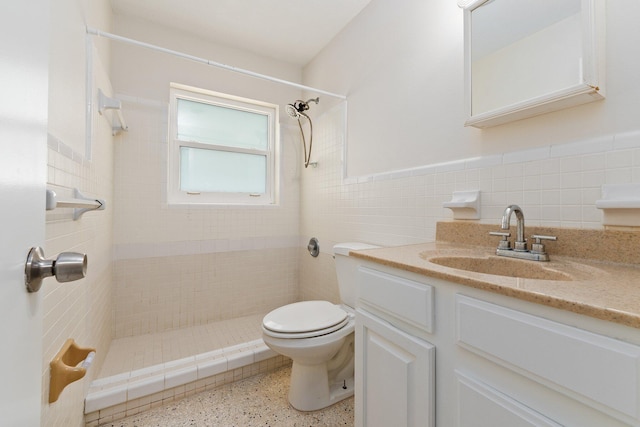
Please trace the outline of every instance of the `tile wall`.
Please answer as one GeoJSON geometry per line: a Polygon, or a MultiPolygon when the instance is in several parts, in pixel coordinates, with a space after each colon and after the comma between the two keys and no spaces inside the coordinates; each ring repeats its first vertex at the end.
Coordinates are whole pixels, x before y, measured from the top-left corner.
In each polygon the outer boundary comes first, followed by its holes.
{"type": "Polygon", "coordinates": [[[280,206],[274,207],[248,208],[180,206],[168,206],[166,202],[167,108],[166,103],[119,94],[130,131],[116,142],[115,177],[114,254],[115,258],[114,319],[113,333],[115,338],[202,324],[212,321],[265,312],[298,299],[298,268],[299,190],[300,168],[298,162],[300,147],[291,134],[298,130],[289,123],[281,124],[281,159],[282,165],[280,206]]]}
{"type": "Polygon", "coordinates": [[[481,190],[481,222],[498,224],[505,206],[516,203],[523,208],[527,225],[597,229],[602,227],[602,212],[595,207],[595,201],[601,198],[601,185],[640,182],[640,131],[622,133],[560,145],[552,145],[495,155],[474,158],[375,175],[343,179],[343,134],[344,106],[338,106],[315,120],[314,151],[319,167],[305,171],[302,187],[301,239],[305,242],[313,235],[320,240],[321,256],[314,260],[306,259],[303,250],[300,276],[301,296],[317,295],[321,277],[327,277],[326,282],[337,290],[332,283],[334,272],[328,272],[327,268],[333,269],[331,250],[333,244],[342,241],[360,241],[383,245],[401,245],[434,240],[436,223],[453,219],[451,211],[442,207],[442,203],[451,199],[452,191],[481,190]]]}
{"type": "MultiPolygon", "coordinates": [[[[59,283],[53,278],[46,279],[41,289],[43,296],[43,309],[42,410],[42,426],[83,426],[84,397],[91,381],[105,357],[111,341],[112,269],[113,171],[113,147],[110,123],[94,111],[92,141],[92,159],[86,159],[84,153],[80,154],[51,134],[48,139],[48,177],[47,188],[54,190],[60,199],[73,199],[73,189],[77,188],[86,196],[104,199],[106,203],[106,210],[85,213],[79,220],[73,220],[73,209],[63,208],[46,212],[46,239],[44,249],[46,257],[53,258],[65,251],[87,253],[88,266],[85,278],[75,282],[59,283]],[[96,348],[96,359],[84,378],[71,384],[65,388],[56,402],[48,404],[49,378],[49,364],[68,338],[73,338],[79,346],[96,348]]],[[[109,90],[108,81],[101,80],[103,90],[109,90]]]]}

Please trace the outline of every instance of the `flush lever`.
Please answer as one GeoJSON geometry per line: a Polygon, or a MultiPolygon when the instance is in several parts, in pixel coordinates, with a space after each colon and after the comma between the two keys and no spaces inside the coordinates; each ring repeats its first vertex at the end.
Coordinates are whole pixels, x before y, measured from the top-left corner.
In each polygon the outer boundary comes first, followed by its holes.
{"type": "Polygon", "coordinates": [[[29,292],[36,292],[40,289],[43,279],[47,277],[55,276],[58,282],[68,282],[78,280],[85,277],[87,268],[87,255],[73,252],[64,252],[59,254],[55,260],[45,258],[41,247],[33,247],[29,252],[25,266],[25,284],[29,292]]]}

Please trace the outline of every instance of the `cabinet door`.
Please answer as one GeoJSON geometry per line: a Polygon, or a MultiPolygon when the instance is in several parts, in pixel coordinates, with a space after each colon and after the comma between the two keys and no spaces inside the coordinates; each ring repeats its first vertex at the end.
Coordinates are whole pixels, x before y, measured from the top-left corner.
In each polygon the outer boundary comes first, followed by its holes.
{"type": "Polygon", "coordinates": [[[435,347],[427,342],[409,335],[365,311],[358,309],[356,313],[356,388],[355,392],[356,426],[365,427],[388,427],[419,426],[434,427],[434,414],[435,386],[434,378],[435,358],[435,347]]]}

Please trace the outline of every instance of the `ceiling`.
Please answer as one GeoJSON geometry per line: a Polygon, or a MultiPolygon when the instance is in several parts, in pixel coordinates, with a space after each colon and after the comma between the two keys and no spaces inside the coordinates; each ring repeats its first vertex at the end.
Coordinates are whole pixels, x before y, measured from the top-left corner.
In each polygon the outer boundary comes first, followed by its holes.
{"type": "Polygon", "coordinates": [[[371,0],[110,0],[114,14],[141,18],[159,24],[184,31],[222,45],[244,50],[302,66],[316,56],[371,0]]]}

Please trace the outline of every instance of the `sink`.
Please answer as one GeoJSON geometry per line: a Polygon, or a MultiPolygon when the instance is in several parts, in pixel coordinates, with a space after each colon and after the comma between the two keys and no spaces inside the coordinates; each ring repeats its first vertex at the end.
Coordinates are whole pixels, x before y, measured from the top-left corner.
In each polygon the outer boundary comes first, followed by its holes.
{"type": "Polygon", "coordinates": [[[562,272],[545,267],[542,263],[499,257],[477,257],[455,256],[440,256],[427,259],[429,262],[443,266],[467,271],[494,275],[523,278],[544,280],[567,281],[573,280],[572,276],[562,272]]]}

